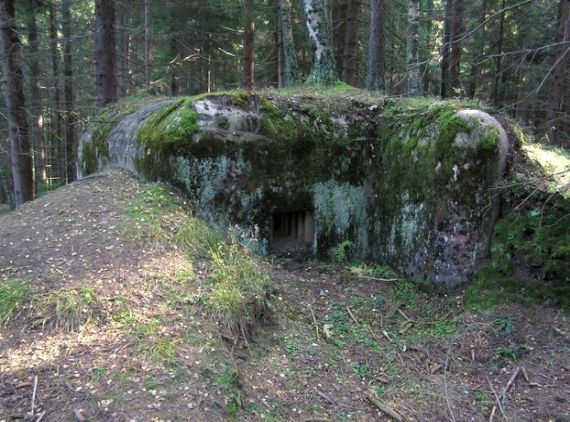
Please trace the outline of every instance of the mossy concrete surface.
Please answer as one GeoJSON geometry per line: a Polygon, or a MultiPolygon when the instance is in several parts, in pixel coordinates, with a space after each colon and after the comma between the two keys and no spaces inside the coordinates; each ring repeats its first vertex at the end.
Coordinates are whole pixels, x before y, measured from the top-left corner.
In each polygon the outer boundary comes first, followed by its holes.
{"type": "Polygon", "coordinates": [[[272,233],[272,214],[312,210],[315,218],[313,253],[330,257],[339,243],[350,240],[349,258],[389,264],[413,280],[455,284],[467,281],[489,250],[491,234],[498,207],[495,187],[504,174],[508,143],[504,129],[493,117],[464,103],[422,99],[401,101],[379,97],[350,88],[337,86],[330,89],[319,88],[304,94],[294,91],[268,91],[258,95],[234,92],[175,99],[148,105],[117,121],[104,141],[94,135],[96,127],[82,138],[80,150],[80,173],[84,174],[107,167],[119,166],[129,169],[145,179],[165,181],[181,189],[198,207],[209,222],[222,228],[232,227],[239,238],[261,252],[267,252],[272,233]]]}

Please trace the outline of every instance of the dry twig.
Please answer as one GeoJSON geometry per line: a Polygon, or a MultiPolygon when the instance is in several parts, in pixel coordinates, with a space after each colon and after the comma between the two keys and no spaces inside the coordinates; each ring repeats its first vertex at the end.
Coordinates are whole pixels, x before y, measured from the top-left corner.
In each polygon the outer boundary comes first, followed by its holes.
{"type": "Polygon", "coordinates": [[[403,416],[387,405],[375,397],[371,392],[365,393],[365,398],[372,404],[385,414],[394,420],[398,422],[403,422],[406,420],[403,416]]]}
{"type": "Polygon", "coordinates": [[[312,317],[315,328],[317,340],[317,342],[320,338],[319,327],[313,310],[310,306],[308,306],[312,317]]]}
{"type": "Polygon", "coordinates": [[[519,367],[518,366],[510,378],[507,384],[504,388],[502,392],[500,398],[503,402],[505,398],[507,393],[513,385],[516,380],[521,372],[521,368],[519,367]]]}
{"type": "Polygon", "coordinates": [[[500,400],[493,387],[488,377],[486,375],[486,378],[491,389],[496,399],[497,404],[500,410],[502,415],[506,422],[508,420],[506,416],[500,400]]]}
{"type": "Polygon", "coordinates": [[[34,383],[32,395],[31,404],[31,413],[33,416],[35,409],[35,403],[37,388],[38,381],[38,377],[37,374],[34,378],[34,383]]]}
{"type": "Polygon", "coordinates": [[[359,325],[359,323],[358,321],[352,312],[350,308],[350,307],[347,306],[346,309],[351,319],[358,325],[359,325]]]}

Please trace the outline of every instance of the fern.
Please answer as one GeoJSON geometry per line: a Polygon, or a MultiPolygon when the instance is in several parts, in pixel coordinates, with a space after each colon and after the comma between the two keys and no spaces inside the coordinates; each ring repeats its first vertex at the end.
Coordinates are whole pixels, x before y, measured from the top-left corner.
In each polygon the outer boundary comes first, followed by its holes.
{"type": "Polygon", "coordinates": [[[335,247],[335,261],[340,264],[345,263],[347,260],[347,254],[348,250],[352,244],[353,243],[349,240],[344,240],[335,247]]]}

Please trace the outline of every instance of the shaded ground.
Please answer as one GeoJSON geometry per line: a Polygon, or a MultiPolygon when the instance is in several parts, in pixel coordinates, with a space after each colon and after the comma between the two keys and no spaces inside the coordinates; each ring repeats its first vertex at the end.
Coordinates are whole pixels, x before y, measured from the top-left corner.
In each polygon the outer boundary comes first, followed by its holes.
{"type": "Polygon", "coordinates": [[[207,254],[197,246],[191,255],[165,241],[180,231],[183,203],[177,212],[160,213],[165,194],[123,172],[113,171],[66,186],[0,218],[0,263],[1,295],[24,284],[27,290],[0,333],[0,420],[138,420],[381,420],[386,417],[364,397],[369,393],[410,420],[487,420],[494,411],[494,420],[565,420],[570,417],[570,361],[567,312],[547,306],[524,308],[515,304],[481,313],[465,312],[462,291],[449,296],[428,296],[404,281],[379,281],[393,276],[386,269],[360,265],[346,266],[273,258],[260,263],[276,286],[274,321],[253,331],[249,342],[234,343],[228,333],[208,316],[205,303],[211,263],[207,254]],[[520,374],[503,397],[502,392],[518,367],[520,374]]]}

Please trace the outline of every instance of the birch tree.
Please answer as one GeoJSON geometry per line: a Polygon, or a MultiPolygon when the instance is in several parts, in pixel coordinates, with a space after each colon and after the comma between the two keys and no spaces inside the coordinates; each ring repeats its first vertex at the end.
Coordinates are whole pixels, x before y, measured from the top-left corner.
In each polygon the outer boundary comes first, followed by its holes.
{"type": "Polygon", "coordinates": [[[306,22],[313,54],[311,73],[307,81],[309,83],[329,83],[338,80],[338,76],[335,63],[331,34],[327,22],[323,0],[304,0],[304,7],[306,22]]]}

